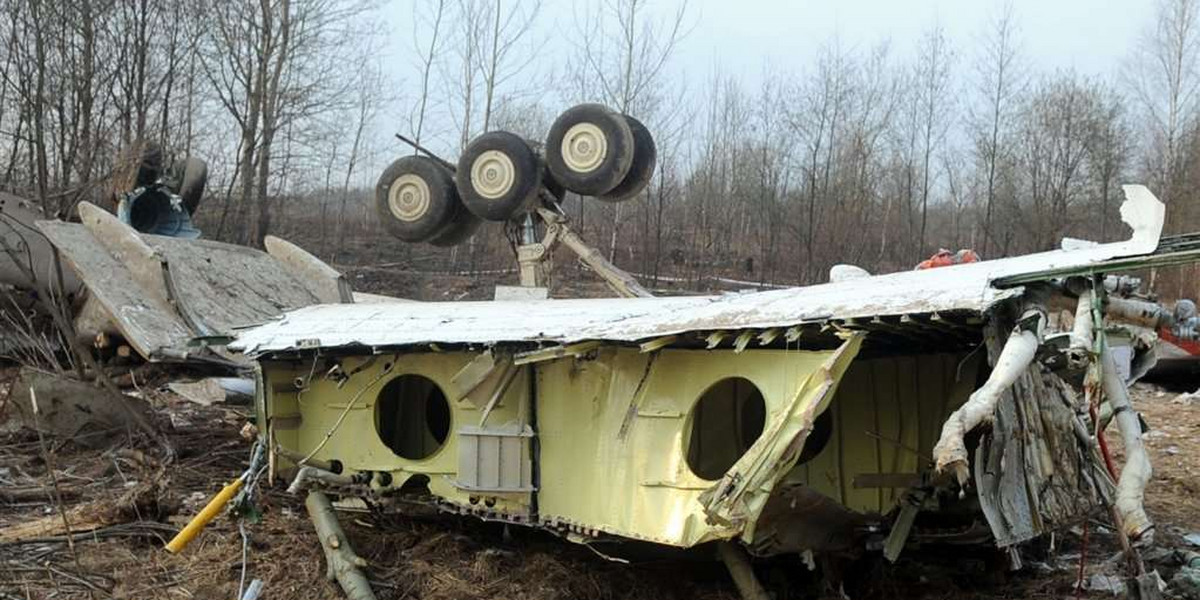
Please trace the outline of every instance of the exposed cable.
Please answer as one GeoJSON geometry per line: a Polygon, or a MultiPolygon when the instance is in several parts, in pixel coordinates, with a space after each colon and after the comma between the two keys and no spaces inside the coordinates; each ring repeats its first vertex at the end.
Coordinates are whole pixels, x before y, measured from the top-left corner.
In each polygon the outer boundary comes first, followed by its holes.
{"type": "Polygon", "coordinates": [[[239,530],[242,541],[242,552],[241,571],[238,595],[239,599],[243,597],[245,589],[248,555],[248,550],[249,538],[245,528],[245,519],[239,519],[239,530]]]}
{"type": "Polygon", "coordinates": [[[347,404],[335,422],[318,445],[302,459],[296,463],[299,466],[306,465],[326,444],[343,422],[346,417],[364,393],[376,384],[394,369],[397,360],[393,360],[386,365],[374,379],[358,391],[352,399],[347,404]]]}
{"type": "Polygon", "coordinates": [[[303,402],[302,398],[303,394],[311,388],[312,383],[312,379],[315,374],[316,365],[319,357],[319,353],[315,352],[313,354],[313,359],[308,376],[304,379],[304,383],[303,387],[299,388],[297,392],[297,404],[303,407],[303,402]]]}
{"type": "Polygon", "coordinates": [[[1112,478],[1116,480],[1118,476],[1113,459],[1109,450],[1104,431],[1100,423],[1097,408],[1095,403],[1089,404],[1089,412],[1094,428],[1094,435],[1096,439],[1104,461],[1106,469],[1112,478]]]}
{"type": "Polygon", "coordinates": [[[1075,599],[1080,600],[1082,594],[1085,569],[1088,546],[1089,530],[1089,523],[1085,520],[1083,524],[1081,548],[1080,558],[1076,585],[1075,592],[1075,599]]]}

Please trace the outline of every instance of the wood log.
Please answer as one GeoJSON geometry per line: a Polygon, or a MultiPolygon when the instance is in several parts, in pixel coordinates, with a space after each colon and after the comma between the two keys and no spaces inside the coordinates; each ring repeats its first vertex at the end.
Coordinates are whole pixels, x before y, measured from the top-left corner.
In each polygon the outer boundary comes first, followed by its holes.
{"type": "Polygon", "coordinates": [[[749,559],[746,555],[745,551],[730,541],[719,541],[717,545],[719,556],[727,568],[743,600],[768,600],[771,598],[754,575],[749,559]]]}
{"type": "MultiPolygon", "coordinates": [[[[53,498],[54,488],[49,485],[31,485],[29,486],[16,486],[4,488],[0,488],[0,500],[12,503],[34,501],[46,501],[53,498]]],[[[83,488],[81,484],[61,485],[58,493],[62,499],[72,499],[79,496],[83,488]]]]}
{"type": "Polygon", "coordinates": [[[317,532],[327,563],[326,576],[328,580],[337,582],[350,600],[377,600],[364,573],[360,570],[367,565],[367,561],[354,552],[339,523],[331,502],[324,493],[317,491],[310,491],[305,502],[307,510],[317,532]]]}

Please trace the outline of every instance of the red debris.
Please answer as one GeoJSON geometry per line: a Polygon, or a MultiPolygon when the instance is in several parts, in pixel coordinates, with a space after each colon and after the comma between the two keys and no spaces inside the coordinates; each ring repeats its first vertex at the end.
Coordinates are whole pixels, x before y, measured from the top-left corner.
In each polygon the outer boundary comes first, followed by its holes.
{"type": "Polygon", "coordinates": [[[916,270],[922,270],[966,263],[972,263],[977,262],[981,259],[976,252],[970,249],[962,249],[955,253],[945,249],[941,249],[928,259],[923,261],[916,266],[916,270]]]}

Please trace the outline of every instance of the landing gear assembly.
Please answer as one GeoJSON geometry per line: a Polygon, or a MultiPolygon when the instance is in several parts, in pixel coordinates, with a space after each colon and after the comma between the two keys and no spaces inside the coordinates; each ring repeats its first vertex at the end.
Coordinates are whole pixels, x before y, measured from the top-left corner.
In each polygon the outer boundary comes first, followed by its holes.
{"type": "Polygon", "coordinates": [[[652,135],[640,121],[599,104],[581,104],[567,110],[555,120],[543,148],[508,131],[492,131],[479,135],[470,142],[456,163],[442,160],[415,143],[397,135],[425,155],[408,156],[394,161],[383,173],[376,186],[376,208],[388,232],[406,242],[450,247],[468,239],[483,221],[517,224],[523,230],[517,249],[521,286],[538,287],[545,284],[553,249],[561,244],[571,250],[621,296],[651,296],[633,277],[614,266],[572,231],[560,204],[567,191],[611,203],[634,199],[647,187],[655,169],[656,149],[652,135]],[[545,231],[541,240],[537,240],[538,229],[545,231]]]}

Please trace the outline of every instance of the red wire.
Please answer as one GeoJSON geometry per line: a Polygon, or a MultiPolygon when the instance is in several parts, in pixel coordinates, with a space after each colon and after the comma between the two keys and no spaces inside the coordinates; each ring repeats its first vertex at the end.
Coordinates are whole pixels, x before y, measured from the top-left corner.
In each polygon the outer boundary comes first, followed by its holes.
{"type": "MultiPolygon", "coordinates": [[[[1117,478],[1115,466],[1109,450],[1103,430],[1098,422],[1096,405],[1089,405],[1089,411],[1092,421],[1095,425],[1095,435],[1107,470],[1113,479],[1117,478]]],[[[1083,526],[1080,560],[1075,591],[1075,599],[1079,600],[1082,594],[1089,535],[1089,524],[1085,519],[1083,526]]]]}
{"type": "Polygon", "coordinates": [[[1108,448],[1104,432],[1100,430],[1097,435],[1098,439],[1098,444],[1105,462],[1106,467],[1111,476],[1115,479],[1118,477],[1114,463],[1108,448]]]}
{"type": "Polygon", "coordinates": [[[1118,477],[1114,462],[1110,453],[1104,432],[1098,423],[1096,406],[1089,406],[1090,417],[1095,425],[1095,433],[1100,450],[1105,463],[1106,469],[1114,480],[1118,477]]]}

